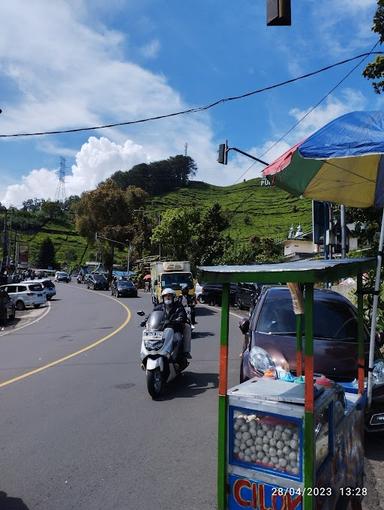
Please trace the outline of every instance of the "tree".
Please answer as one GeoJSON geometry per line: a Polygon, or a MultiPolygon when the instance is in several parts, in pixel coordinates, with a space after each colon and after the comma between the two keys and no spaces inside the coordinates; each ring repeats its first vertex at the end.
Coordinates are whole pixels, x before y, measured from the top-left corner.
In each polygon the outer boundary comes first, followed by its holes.
{"type": "Polygon", "coordinates": [[[182,260],[189,257],[191,242],[195,232],[195,226],[199,218],[199,211],[193,208],[167,209],[162,216],[160,224],[154,228],[151,239],[152,243],[160,243],[162,253],[171,259],[182,260]]]}
{"type": "Polygon", "coordinates": [[[115,172],[110,178],[119,188],[126,189],[130,186],[135,186],[141,188],[151,195],[158,195],[187,185],[190,178],[196,174],[197,167],[193,159],[188,156],[178,155],[177,156],[147,164],[143,163],[136,165],[126,172],[122,171],[115,172]]]}
{"type": "Polygon", "coordinates": [[[91,244],[94,244],[96,232],[100,235],[101,249],[104,254],[104,261],[108,267],[111,263],[111,256],[105,256],[106,252],[113,252],[114,244],[103,241],[102,238],[107,238],[123,243],[134,242],[137,233],[141,231],[141,223],[143,219],[141,215],[136,215],[135,210],[143,207],[148,196],[142,189],[131,186],[124,190],[118,187],[112,179],[109,179],[105,182],[100,184],[95,190],[83,193],[76,207],[76,225],[79,232],[82,236],[86,237],[91,244]]]}
{"type": "Polygon", "coordinates": [[[153,229],[152,243],[160,243],[162,253],[169,258],[182,259],[189,259],[193,265],[205,264],[209,264],[218,259],[222,256],[229,242],[227,238],[223,237],[222,233],[229,224],[219,204],[215,203],[210,207],[205,210],[200,210],[196,208],[190,208],[170,209],[166,210],[162,217],[160,224],[153,229]]]}
{"type": "Polygon", "coordinates": [[[40,213],[45,219],[49,220],[58,219],[62,219],[63,213],[62,208],[62,204],[58,201],[43,200],[41,204],[40,209],[40,213]]]}
{"type": "Polygon", "coordinates": [[[47,268],[52,267],[52,268],[56,267],[55,256],[55,248],[53,243],[50,237],[46,237],[41,242],[36,260],[36,265],[40,268],[46,269],[47,268]]]}
{"type": "MultiPolygon", "coordinates": [[[[363,72],[364,77],[370,80],[379,80],[372,83],[373,88],[377,94],[381,94],[384,90],[384,56],[378,55],[375,60],[367,65],[363,72]]],[[[381,45],[384,41],[384,0],[377,0],[377,9],[373,19],[373,25],[372,30],[379,35],[379,41],[381,45]]]]}

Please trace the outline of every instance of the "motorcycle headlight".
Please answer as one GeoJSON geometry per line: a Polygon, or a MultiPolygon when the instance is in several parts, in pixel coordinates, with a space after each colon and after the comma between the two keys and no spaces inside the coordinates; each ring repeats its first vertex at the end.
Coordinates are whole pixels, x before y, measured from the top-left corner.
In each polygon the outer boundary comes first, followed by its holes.
{"type": "Polygon", "coordinates": [[[252,347],[249,355],[249,359],[251,364],[256,371],[264,372],[271,368],[275,368],[275,364],[268,352],[263,349],[259,347],[252,347]]]}
{"type": "Polygon", "coordinates": [[[384,361],[380,360],[375,362],[372,373],[373,377],[373,384],[376,385],[380,384],[384,384],[384,361]]]}

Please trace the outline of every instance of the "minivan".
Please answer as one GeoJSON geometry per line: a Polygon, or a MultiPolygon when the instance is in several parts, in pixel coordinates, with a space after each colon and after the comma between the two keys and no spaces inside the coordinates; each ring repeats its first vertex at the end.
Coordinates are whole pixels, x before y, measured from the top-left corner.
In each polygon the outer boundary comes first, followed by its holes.
{"type": "Polygon", "coordinates": [[[28,306],[33,306],[35,309],[46,303],[46,296],[44,292],[43,287],[40,283],[32,282],[27,283],[23,282],[21,283],[13,284],[9,284],[1,286],[9,295],[14,303],[17,310],[24,310],[28,306]]]}

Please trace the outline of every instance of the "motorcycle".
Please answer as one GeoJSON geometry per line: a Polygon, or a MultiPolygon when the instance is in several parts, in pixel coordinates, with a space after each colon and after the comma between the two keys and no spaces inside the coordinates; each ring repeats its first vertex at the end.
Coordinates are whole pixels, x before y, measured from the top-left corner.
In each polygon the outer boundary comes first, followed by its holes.
{"type": "MultiPolygon", "coordinates": [[[[147,319],[142,322],[140,326],[145,326],[142,335],[142,339],[140,355],[142,368],[146,373],[147,388],[150,395],[154,400],[160,397],[164,391],[166,383],[171,381],[186,368],[189,364],[183,353],[182,342],[176,341],[174,335],[167,333],[170,324],[165,320],[165,315],[163,311],[157,310],[150,313],[147,319]]],[[[138,311],[138,315],[142,316],[146,314],[142,311],[138,311]]]]}

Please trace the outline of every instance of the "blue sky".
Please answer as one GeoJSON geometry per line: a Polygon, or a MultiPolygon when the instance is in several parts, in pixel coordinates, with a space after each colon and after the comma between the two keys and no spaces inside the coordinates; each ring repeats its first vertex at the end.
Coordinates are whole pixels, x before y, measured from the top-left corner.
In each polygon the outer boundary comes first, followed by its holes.
{"type": "MultiPolygon", "coordinates": [[[[96,0],[2,0],[0,7],[0,16],[3,21],[0,36],[0,109],[0,134],[66,129],[127,121],[179,111],[281,82],[371,50],[378,38],[371,30],[376,0],[292,0],[292,27],[266,27],[266,0],[96,0]]],[[[286,133],[359,62],[355,61],[313,77],[241,100],[220,105],[204,113],[192,114],[138,125],[74,134],[0,140],[0,203],[19,206],[28,198],[54,198],[57,186],[57,171],[61,155],[67,164],[66,194],[78,194],[93,187],[117,170],[126,170],[138,163],[167,158],[184,152],[187,142],[188,153],[198,164],[197,179],[219,185],[227,185],[260,175],[261,166],[244,157],[230,152],[230,163],[225,167],[216,162],[218,144],[228,139],[230,144],[270,162],[292,145],[334,118],[349,111],[382,109],[383,99],[374,93],[370,83],[361,76],[363,63],[291,132],[286,133]]]]}

